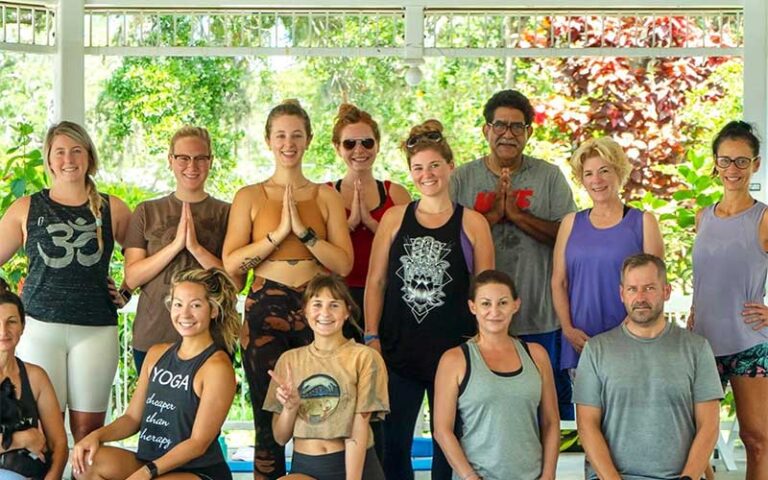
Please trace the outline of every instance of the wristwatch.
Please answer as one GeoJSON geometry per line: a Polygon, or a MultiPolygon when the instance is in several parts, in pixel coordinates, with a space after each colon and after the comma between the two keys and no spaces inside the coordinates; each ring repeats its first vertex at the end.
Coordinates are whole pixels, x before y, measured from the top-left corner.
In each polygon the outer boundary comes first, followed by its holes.
{"type": "Polygon", "coordinates": [[[150,474],[150,478],[153,479],[157,477],[158,475],[158,469],[154,462],[150,461],[145,466],[148,470],[150,474]]]}
{"type": "Polygon", "coordinates": [[[316,241],[317,237],[316,233],[311,227],[306,229],[306,231],[303,236],[299,237],[299,239],[303,244],[307,244],[310,246],[314,245],[314,241],[316,241]]]}

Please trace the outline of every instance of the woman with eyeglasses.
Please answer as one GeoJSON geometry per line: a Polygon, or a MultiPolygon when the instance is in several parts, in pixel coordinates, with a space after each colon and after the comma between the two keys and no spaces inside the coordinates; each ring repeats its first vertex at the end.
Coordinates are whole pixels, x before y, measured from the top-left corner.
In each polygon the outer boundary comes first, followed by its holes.
{"type": "Polygon", "coordinates": [[[341,196],[329,186],[315,183],[305,177],[302,168],[303,157],[312,139],[312,130],[309,116],[296,100],[287,100],[271,110],[267,118],[265,139],[275,158],[275,173],[263,182],[245,187],[237,193],[234,200],[224,247],[224,264],[228,273],[241,285],[249,271],[253,271],[254,278],[245,305],[245,321],[241,335],[244,369],[249,385],[256,432],[256,446],[254,454],[254,479],[275,479],[285,474],[284,448],[276,443],[272,430],[272,415],[262,409],[270,381],[268,370],[273,369],[282,352],[312,343],[313,334],[303,313],[303,293],[307,285],[315,276],[329,271],[343,276],[349,273],[353,264],[352,248],[341,196]]]}
{"type": "Polygon", "coordinates": [[[768,217],[765,204],[753,198],[749,191],[752,175],[760,169],[760,141],[749,124],[742,121],[733,121],[724,126],[713,140],[714,172],[723,184],[723,195],[720,201],[699,211],[696,217],[696,238],[693,251],[694,289],[689,327],[708,339],[714,352],[722,383],[730,381],[733,391],[741,438],[745,447],[747,459],[746,480],[768,479],[768,412],[765,407],[765,400],[768,396],[768,307],[765,303],[765,288],[768,271],[768,217]]]}
{"type": "Polygon", "coordinates": [[[125,280],[130,289],[142,288],[133,327],[133,352],[136,371],[140,372],[146,353],[152,345],[160,343],[173,343],[181,338],[171,322],[169,311],[162,306],[174,273],[189,268],[222,268],[222,251],[230,205],[209,195],[205,188],[213,157],[209,132],[203,127],[183,126],[171,138],[168,156],[168,165],[176,180],[176,187],[173,192],[160,198],[140,203],[132,216],[125,243],[125,280]]]}
{"type": "MultiPolygon", "coordinates": [[[[373,177],[373,166],[380,148],[380,133],[378,124],[368,113],[351,104],[344,103],[339,107],[332,134],[332,142],[337,153],[344,161],[347,167],[346,176],[330,184],[343,196],[347,217],[347,224],[350,231],[354,254],[354,261],[352,270],[345,280],[356,303],[362,305],[372,243],[382,217],[391,206],[409,203],[411,199],[406,189],[400,185],[387,180],[382,181],[373,177]]],[[[359,342],[363,337],[346,323],[345,334],[354,336],[359,342]]],[[[364,318],[359,322],[364,325],[364,318]]]]}
{"type": "MultiPolygon", "coordinates": [[[[481,214],[452,203],[449,193],[450,175],[454,168],[453,153],[443,134],[443,126],[438,120],[429,120],[412,128],[403,146],[413,182],[421,195],[420,200],[390,208],[381,220],[374,239],[365,293],[365,342],[382,353],[389,372],[390,414],[384,422],[385,440],[383,466],[387,479],[414,479],[410,456],[414,426],[426,392],[432,412],[434,403],[434,379],[440,357],[447,350],[457,346],[476,333],[476,324],[467,304],[470,276],[494,267],[494,250],[488,223],[481,214]]],[[[432,479],[451,479],[451,468],[437,444],[433,442],[432,479]]]]}

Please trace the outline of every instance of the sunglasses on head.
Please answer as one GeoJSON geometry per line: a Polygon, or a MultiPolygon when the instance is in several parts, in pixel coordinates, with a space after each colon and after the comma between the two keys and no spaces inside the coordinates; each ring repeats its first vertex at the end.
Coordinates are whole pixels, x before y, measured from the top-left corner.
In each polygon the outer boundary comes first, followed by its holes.
{"type": "Polygon", "coordinates": [[[362,145],[365,149],[370,150],[375,146],[375,138],[363,138],[361,139],[346,139],[341,142],[344,149],[349,150],[353,150],[358,144],[362,145]]]}
{"type": "Polygon", "coordinates": [[[406,148],[411,149],[418,144],[423,142],[434,143],[439,143],[443,141],[443,137],[441,132],[435,131],[432,131],[421,134],[414,135],[408,138],[406,142],[406,148]]]}

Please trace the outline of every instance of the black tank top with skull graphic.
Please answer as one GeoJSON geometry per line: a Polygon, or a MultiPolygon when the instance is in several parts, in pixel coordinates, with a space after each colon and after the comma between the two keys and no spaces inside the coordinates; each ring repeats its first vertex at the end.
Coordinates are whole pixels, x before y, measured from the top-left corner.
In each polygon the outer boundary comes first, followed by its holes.
{"type": "Polygon", "coordinates": [[[22,291],[22,296],[28,315],[40,321],[88,326],[109,326],[117,324],[116,308],[112,301],[108,290],[107,279],[114,245],[108,196],[102,194],[101,213],[103,248],[99,248],[96,233],[96,220],[87,204],[73,207],[60,204],[51,199],[49,190],[45,189],[31,196],[27,225],[27,237],[25,248],[29,262],[28,273],[22,291]]]}
{"type": "Polygon", "coordinates": [[[433,229],[422,226],[416,219],[417,200],[407,206],[401,226],[394,239],[390,249],[385,297],[379,330],[383,355],[388,367],[403,377],[433,382],[440,356],[448,349],[459,345],[476,332],[475,322],[467,303],[470,274],[461,244],[463,208],[457,204],[451,217],[444,225],[433,229]]]}

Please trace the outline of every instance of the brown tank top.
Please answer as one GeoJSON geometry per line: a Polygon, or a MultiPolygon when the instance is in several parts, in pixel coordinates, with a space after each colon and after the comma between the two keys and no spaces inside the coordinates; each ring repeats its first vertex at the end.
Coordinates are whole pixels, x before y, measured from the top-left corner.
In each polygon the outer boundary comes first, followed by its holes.
{"type": "MultiPolygon", "coordinates": [[[[273,200],[268,197],[266,191],[262,185],[265,200],[253,221],[252,239],[259,240],[266,237],[267,233],[274,231],[279,226],[283,207],[282,200],[273,200]]],[[[319,187],[315,187],[315,191],[310,200],[297,201],[296,206],[301,219],[305,226],[314,230],[318,239],[326,240],[327,236],[326,225],[316,199],[318,195],[317,191],[319,187]]],[[[268,260],[305,260],[316,258],[292,231],[280,244],[278,248],[269,255],[268,260]]]]}

